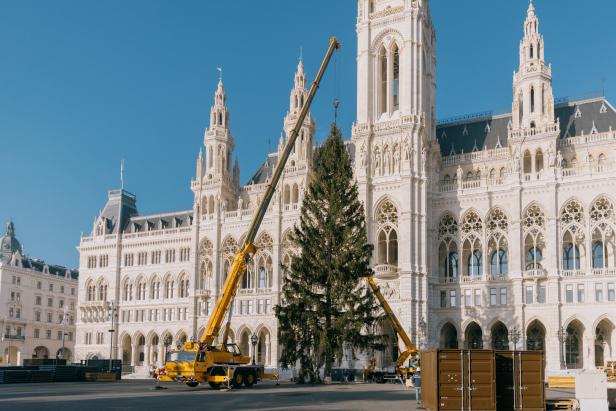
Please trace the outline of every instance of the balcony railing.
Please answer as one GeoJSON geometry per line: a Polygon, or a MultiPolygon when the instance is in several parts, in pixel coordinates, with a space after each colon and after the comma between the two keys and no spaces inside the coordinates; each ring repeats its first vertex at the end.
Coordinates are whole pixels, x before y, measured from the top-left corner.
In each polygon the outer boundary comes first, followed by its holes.
{"type": "Polygon", "coordinates": [[[377,278],[393,278],[397,276],[398,274],[398,267],[394,265],[386,264],[380,264],[373,267],[377,278]]]}
{"type": "Polygon", "coordinates": [[[211,294],[211,290],[207,289],[201,289],[195,291],[195,296],[204,300],[206,300],[210,298],[211,294]]]}
{"type": "Polygon", "coordinates": [[[584,277],[586,274],[587,273],[583,270],[578,270],[562,270],[561,272],[561,276],[564,277],[584,277]]]}
{"type": "Polygon", "coordinates": [[[547,277],[547,271],[544,269],[534,269],[530,270],[527,270],[522,273],[523,278],[542,278],[547,277]]]}
{"type": "Polygon", "coordinates": [[[441,276],[438,281],[442,284],[472,283],[486,281],[504,281],[510,278],[505,274],[486,274],[479,276],[478,275],[472,276],[451,277],[441,276]]]}
{"type": "Polygon", "coordinates": [[[3,337],[4,340],[12,340],[25,341],[25,337],[26,336],[22,335],[4,334],[3,337]]]}
{"type": "Polygon", "coordinates": [[[616,276],[616,268],[601,268],[597,269],[592,269],[592,275],[595,276],[616,276]]]}

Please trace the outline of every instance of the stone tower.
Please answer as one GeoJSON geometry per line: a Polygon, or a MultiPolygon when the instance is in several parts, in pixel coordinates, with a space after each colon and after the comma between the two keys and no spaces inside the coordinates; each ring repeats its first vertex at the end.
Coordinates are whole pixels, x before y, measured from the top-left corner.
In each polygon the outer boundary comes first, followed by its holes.
{"type": "Polygon", "coordinates": [[[358,38],[357,73],[357,120],[353,128],[352,140],[355,148],[355,168],[361,199],[366,207],[368,236],[374,245],[373,264],[376,276],[398,314],[405,328],[411,331],[412,338],[418,339],[419,324],[426,321],[427,277],[426,241],[427,237],[427,206],[428,162],[438,158],[435,139],[435,49],[436,41],[427,0],[359,0],[356,29],[358,38]]]}

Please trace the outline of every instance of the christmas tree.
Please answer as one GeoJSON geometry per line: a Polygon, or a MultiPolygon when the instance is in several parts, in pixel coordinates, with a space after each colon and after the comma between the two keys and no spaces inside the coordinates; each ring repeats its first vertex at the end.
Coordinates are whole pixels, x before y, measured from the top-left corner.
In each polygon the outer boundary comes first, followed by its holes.
{"type": "Polygon", "coordinates": [[[376,326],[381,317],[377,315],[379,308],[371,291],[366,286],[363,277],[372,273],[369,264],[373,248],[367,239],[364,209],[359,199],[357,185],[354,181],[351,160],[339,131],[334,124],[324,145],[318,149],[315,155],[314,177],[309,185],[302,205],[300,219],[293,231],[291,240],[297,252],[292,257],[289,266],[284,268],[284,280],[280,304],[275,308],[279,323],[279,342],[282,346],[281,363],[284,368],[300,365],[300,381],[319,382],[319,371],[323,366],[325,378],[331,377],[332,367],[343,359],[345,349],[350,349],[353,357],[358,350],[383,349],[382,336],[375,335],[376,326]]]}

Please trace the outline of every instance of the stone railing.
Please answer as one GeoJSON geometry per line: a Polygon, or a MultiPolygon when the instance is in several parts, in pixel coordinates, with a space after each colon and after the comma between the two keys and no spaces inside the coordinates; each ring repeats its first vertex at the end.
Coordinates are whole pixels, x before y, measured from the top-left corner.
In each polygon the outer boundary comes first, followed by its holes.
{"type": "Polygon", "coordinates": [[[558,141],[559,148],[563,148],[576,145],[592,143],[599,143],[611,141],[616,141],[616,130],[611,130],[606,132],[601,133],[591,134],[565,138],[558,141]]]}
{"type": "Polygon", "coordinates": [[[482,160],[489,160],[508,159],[510,155],[509,154],[509,148],[505,147],[505,148],[490,149],[466,153],[447,156],[443,157],[442,161],[442,165],[445,167],[462,163],[475,161],[482,160]]]}
{"type": "Polygon", "coordinates": [[[404,10],[404,6],[400,6],[396,7],[388,7],[380,11],[370,13],[369,16],[370,19],[374,19],[391,15],[399,13],[403,11],[404,10]]]}
{"type": "Polygon", "coordinates": [[[485,187],[491,187],[505,184],[506,178],[505,177],[501,178],[483,178],[463,181],[460,187],[457,181],[444,181],[440,182],[439,187],[439,192],[450,192],[457,191],[459,187],[464,190],[484,188],[485,187]]]}
{"type": "Polygon", "coordinates": [[[397,276],[399,271],[397,266],[388,264],[379,264],[373,267],[376,277],[379,278],[393,278],[397,276]]]}
{"type": "Polygon", "coordinates": [[[578,270],[580,269],[576,270],[561,270],[560,273],[561,277],[584,277],[586,274],[587,273],[583,270],[578,270]]]}
{"type": "Polygon", "coordinates": [[[593,276],[616,276],[616,268],[602,268],[598,269],[592,269],[591,272],[593,276]]]}
{"type": "Polygon", "coordinates": [[[211,296],[211,290],[207,289],[200,289],[195,291],[195,296],[203,300],[208,300],[211,296]]]}
{"type": "Polygon", "coordinates": [[[514,139],[527,138],[541,135],[551,133],[559,133],[559,123],[553,123],[540,127],[532,127],[528,128],[512,129],[509,132],[509,138],[514,139]]]}
{"type": "Polygon", "coordinates": [[[547,277],[547,271],[544,269],[530,269],[532,270],[527,270],[522,272],[522,277],[525,278],[543,278],[547,277]]]}
{"type": "Polygon", "coordinates": [[[452,277],[448,277],[442,276],[438,279],[440,284],[445,284],[472,283],[488,281],[505,281],[510,278],[505,274],[501,275],[485,274],[480,276],[470,276],[452,277]]]}

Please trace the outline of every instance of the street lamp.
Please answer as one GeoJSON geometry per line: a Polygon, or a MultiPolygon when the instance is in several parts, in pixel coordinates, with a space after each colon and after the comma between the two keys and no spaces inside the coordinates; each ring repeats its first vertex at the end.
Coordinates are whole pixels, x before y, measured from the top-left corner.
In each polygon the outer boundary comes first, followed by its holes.
{"type": "Polygon", "coordinates": [[[253,349],[252,361],[252,365],[254,365],[256,364],[255,360],[255,356],[256,348],[258,342],[258,338],[256,334],[254,332],[253,335],[251,337],[251,341],[253,349]]]}
{"type": "Polygon", "coordinates": [[[163,341],[164,347],[165,345],[165,350],[163,359],[162,363],[164,364],[166,361],[166,356],[168,351],[168,347],[171,345],[172,341],[172,337],[168,334],[164,337],[163,341]]]}
{"type": "Polygon", "coordinates": [[[108,330],[110,334],[110,345],[109,372],[112,372],[113,348],[113,337],[115,320],[117,320],[117,314],[118,308],[114,301],[110,301],[107,305],[107,310],[108,318],[111,322],[111,328],[108,330]]]}
{"type": "Polygon", "coordinates": [[[560,342],[563,355],[562,356],[562,363],[564,368],[567,369],[566,356],[566,344],[565,346],[567,336],[567,332],[565,328],[561,326],[557,333],[557,335],[559,342],[560,342]]]}
{"type": "Polygon", "coordinates": [[[517,344],[520,339],[521,334],[517,327],[513,327],[509,332],[509,336],[511,340],[514,344],[514,351],[517,351],[517,344]]]}
{"type": "Polygon", "coordinates": [[[68,308],[65,304],[64,309],[64,311],[61,324],[62,326],[62,347],[60,355],[60,359],[64,359],[65,349],[65,336],[67,335],[66,330],[66,325],[68,318],[68,308]]]}

